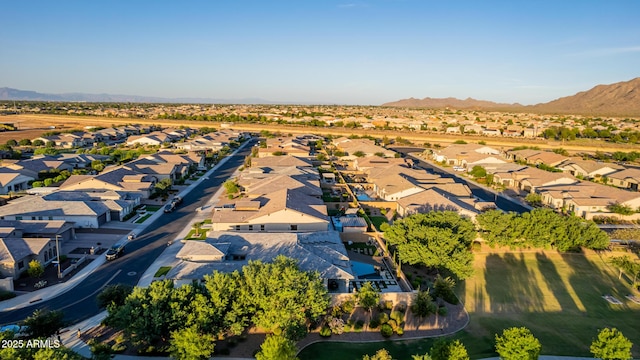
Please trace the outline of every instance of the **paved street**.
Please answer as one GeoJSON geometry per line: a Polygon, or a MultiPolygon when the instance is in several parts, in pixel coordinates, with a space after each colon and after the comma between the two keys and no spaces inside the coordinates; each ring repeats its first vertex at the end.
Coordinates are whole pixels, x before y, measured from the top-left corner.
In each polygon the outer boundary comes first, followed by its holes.
{"type": "Polygon", "coordinates": [[[195,216],[202,216],[195,210],[206,204],[211,197],[238,167],[242,165],[245,156],[251,151],[252,140],[247,145],[218,165],[215,169],[192,186],[189,192],[181,195],[185,202],[174,212],[167,214],[158,212],[143,225],[145,229],[135,230],[138,235],[136,239],[127,244],[125,256],[110,262],[105,262],[103,257],[99,257],[87,267],[87,272],[63,284],[53,286],[0,303],[0,325],[18,322],[30,315],[37,309],[64,310],[66,322],[75,323],[90,318],[101,311],[96,304],[95,297],[106,285],[119,283],[137,285],[143,274],[166,248],[169,241],[179,240],[178,235],[189,226],[195,216]],[[72,296],[58,296],[67,292],[72,296]]]}

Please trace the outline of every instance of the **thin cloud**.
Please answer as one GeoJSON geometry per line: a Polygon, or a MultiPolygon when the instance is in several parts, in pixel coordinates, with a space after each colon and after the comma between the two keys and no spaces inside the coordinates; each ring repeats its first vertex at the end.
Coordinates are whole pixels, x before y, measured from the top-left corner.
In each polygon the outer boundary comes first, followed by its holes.
{"type": "Polygon", "coordinates": [[[588,50],[586,51],[569,54],[569,56],[584,56],[601,57],[632,53],[636,53],[640,52],[640,46],[628,46],[624,47],[603,48],[588,50]]]}
{"type": "Polygon", "coordinates": [[[368,4],[364,3],[345,3],[341,4],[338,4],[337,7],[340,8],[344,9],[355,8],[363,8],[368,7],[368,4]]]}

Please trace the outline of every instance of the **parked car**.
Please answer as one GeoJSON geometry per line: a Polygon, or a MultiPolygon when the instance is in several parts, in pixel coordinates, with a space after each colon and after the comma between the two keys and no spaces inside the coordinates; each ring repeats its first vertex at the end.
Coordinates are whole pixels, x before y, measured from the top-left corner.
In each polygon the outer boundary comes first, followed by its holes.
{"type": "Polygon", "coordinates": [[[176,205],[174,202],[172,202],[166,205],[165,206],[163,211],[165,212],[163,213],[169,213],[173,211],[175,209],[176,205]]]}
{"type": "Polygon", "coordinates": [[[454,166],[453,169],[455,171],[465,171],[466,169],[464,167],[458,166],[454,166]]]}
{"type": "Polygon", "coordinates": [[[183,200],[180,196],[176,196],[172,199],[172,203],[173,203],[177,205],[181,204],[183,201],[183,200]]]}
{"type": "Polygon", "coordinates": [[[114,260],[123,254],[124,254],[125,248],[125,247],[124,243],[115,243],[105,254],[105,256],[107,260],[114,260]]]}

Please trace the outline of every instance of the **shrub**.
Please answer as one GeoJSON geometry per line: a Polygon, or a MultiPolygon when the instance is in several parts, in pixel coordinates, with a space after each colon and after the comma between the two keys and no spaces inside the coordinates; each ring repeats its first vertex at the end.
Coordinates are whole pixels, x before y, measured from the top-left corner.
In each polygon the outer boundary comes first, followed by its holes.
{"type": "Polygon", "coordinates": [[[344,331],[344,322],[341,318],[337,318],[333,317],[328,321],[328,325],[331,330],[332,334],[342,334],[344,331]]]}
{"type": "Polygon", "coordinates": [[[402,311],[397,310],[391,312],[390,318],[396,321],[398,324],[404,321],[404,312],[402,311]]]}
{"type": "Polygon", "coordinates": [[[12,292],[1,290],[0,291],[0,301],[10,299],[16,297],[16,294],[12,292]]]}
{"type": "Polygon", "coordinates": [[[440,297],[445,301],[451,304],[458,305],[459,301],[454,292],[453,289],[455,285],[455,281],[449,277],[444,277],[438,276],[434,283],[434,297],[440,297]]]}
{"type": "Polygon", "coordinates": [[[444,306],[440,306],[437,311],[438,315],[442,316],[446,316],[448,312],[448,309],[444,306]]]}
{"type": "Polygon", "coordinates": [[[385,300],[383,304],[385,309],[388,310],[392,310],[393,308],[393,301],[391,300],[385,300]]]}
{"type": "Polygon", "coordinates": [[[330,337],[332,333],[331,329],[327,326],[326,325],[322,327],[319,333],[320,336],[325,337],[330,337]]]}
{"type": "Polygon", "coordinates": [[[380,331],[383,337],[388,338],[393,335],[394,332],[392,327],[388,324],[383,324],[381,327],[380,331]]]}
{"type": "Polygon", "coordinates": [[[378,328],[380,325],[380,321],[376,318],[372,318],[369,323],[369,327],[373,329],[378,328]]]}
{"type": "Polygon", "coordinates": [[[396,334],[400,336],[402,336],[404,333],[404,329],[402,327],[398,327],[396,330],[396,334]]]}
{"type": "Polygon", "coordinates": [[[354,324],[354,321],[352,320],[348,320],[344,325],[343,332],[351,332],[353,328],[354,324]]]}
{"type": "Polygon", "coordinates": [[[120,353],[125,351],[126,349],[126,345],[123,343],[116,343],[111,346],[111,351],[115,353],[120,353]]]}
{"type": "Polygon", "coordinates": [[[394,320],[392,319],[388,321],[387,324],[392,327],[393,331],[394,329],[394,332],[397,327],[397,322],[394,320]]]}
{"type": "Polygon", "coordinates": [[[93,358],[96,359],[110,359],[112,352],[112,348],[108,345],[100,342],[94,339],[92,339],[89,343],[90,349],[93,354],[93,358]]]}
{"type": "Polygon", "coordinates": [[[354,327],[354,331],[357,332],[361,332],[364,326],[364,321],[360,320],[359,320],[355,323],[354,327]]]}
{"type": "Polygon", "coordinates": [[[378,320],[380,324],[385,324],[389,321],[389,317],[387,313],[383,312],[378,315],[378,320]]]}
{"type": "Polygon", "coordinates": [[[355,308],[355,300],[353,299],[348,299],[341,304],[342,311],[346,314],[352,313],[355,308]]]}

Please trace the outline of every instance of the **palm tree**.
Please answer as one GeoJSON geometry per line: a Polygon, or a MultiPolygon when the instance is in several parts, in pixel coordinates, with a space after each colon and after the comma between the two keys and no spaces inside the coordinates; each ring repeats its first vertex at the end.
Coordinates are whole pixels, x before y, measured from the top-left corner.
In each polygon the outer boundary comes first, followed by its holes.
{"type": "Polygon", "coordinates": [[[202,222],[197,222],[193,224],[193,227],[195,231],[194,235],[197,237],[201,236],[200,235],[200,230],[202,226],[202,222]]]}

